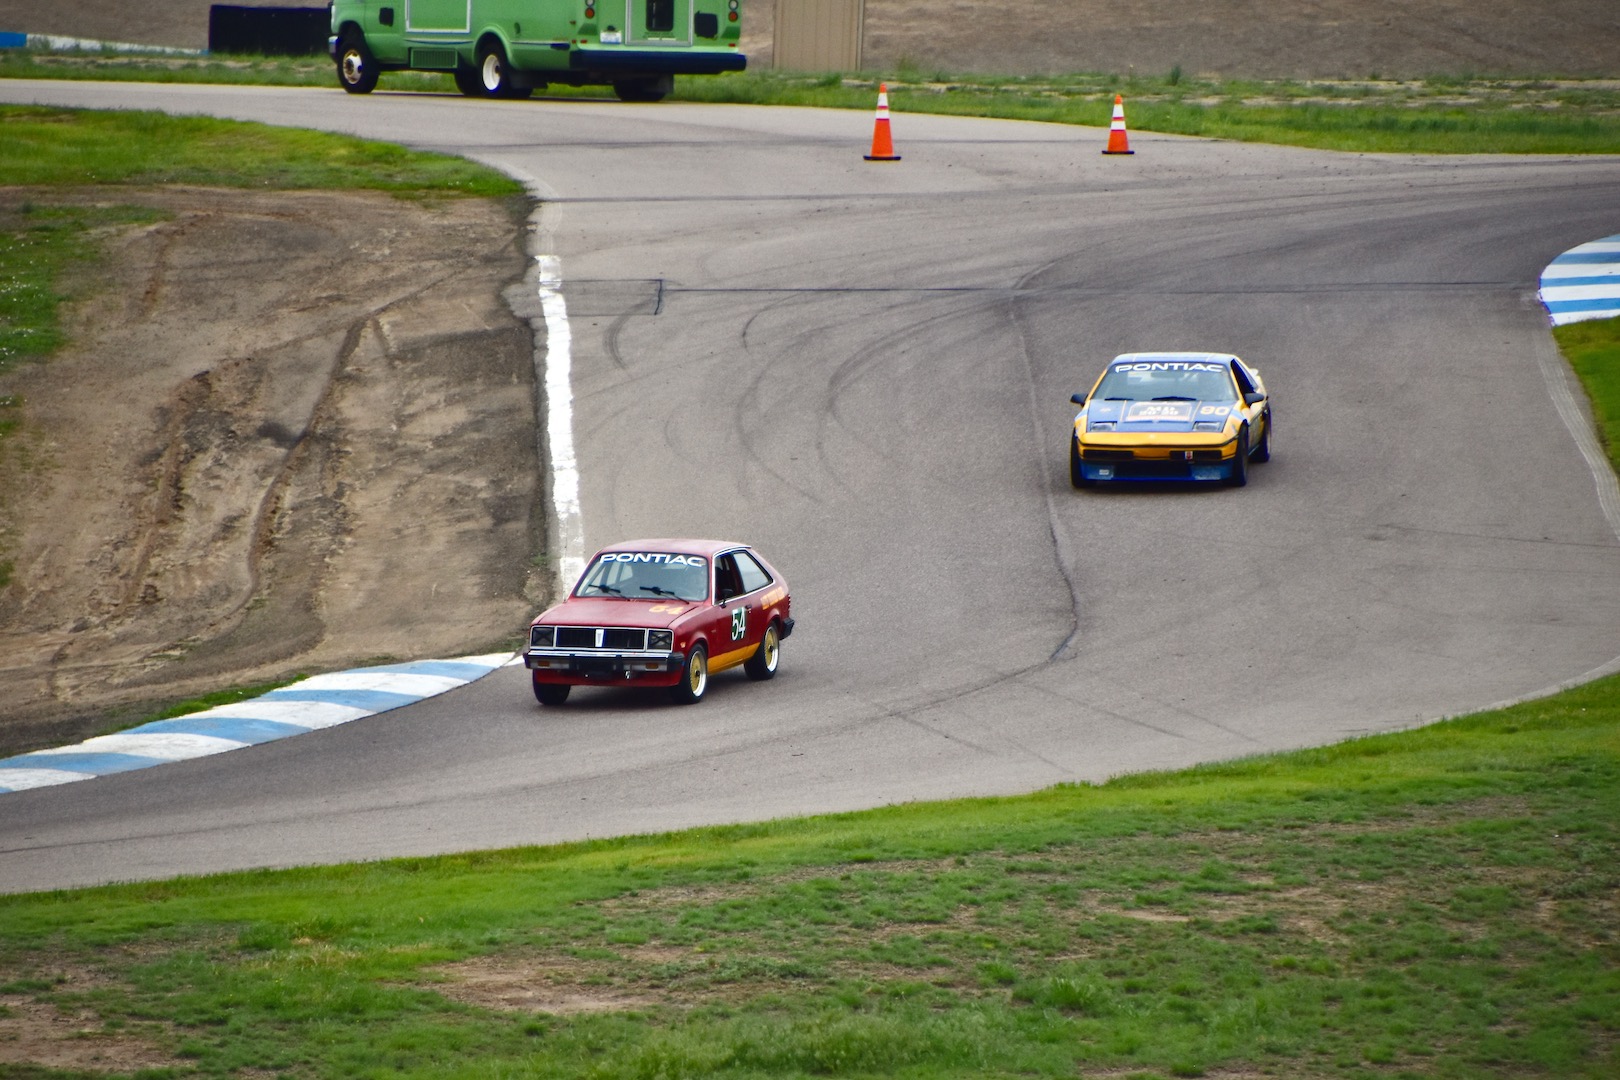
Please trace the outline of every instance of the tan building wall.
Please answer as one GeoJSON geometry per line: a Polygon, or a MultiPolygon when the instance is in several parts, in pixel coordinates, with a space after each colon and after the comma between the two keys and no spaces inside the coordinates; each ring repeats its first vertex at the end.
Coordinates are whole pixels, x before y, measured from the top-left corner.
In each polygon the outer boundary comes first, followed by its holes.
{"type": "Polygon", "coordinates": [[[801,71],[856,71],[861,68],[865,0],[774,0],[772,66],[779,69],[801,71]]]}

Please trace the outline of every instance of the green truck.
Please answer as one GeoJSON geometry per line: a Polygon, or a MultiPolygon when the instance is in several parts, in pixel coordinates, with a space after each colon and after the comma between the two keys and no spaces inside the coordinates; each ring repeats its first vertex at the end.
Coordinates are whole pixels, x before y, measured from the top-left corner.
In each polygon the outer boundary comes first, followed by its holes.
{"type": "Polygon", "coordinates": [[[672,90],[675,74],[714,74],[745,69],[747,59],[740,51],[740,0],[333,0],[329,45],[341,87],[359,95],[375,89],[382,71],[416,70],[449,72],[463,95],[488,98],[521,98],[549,85],[611,85],[620,100],[657,102],[672,90]]]}

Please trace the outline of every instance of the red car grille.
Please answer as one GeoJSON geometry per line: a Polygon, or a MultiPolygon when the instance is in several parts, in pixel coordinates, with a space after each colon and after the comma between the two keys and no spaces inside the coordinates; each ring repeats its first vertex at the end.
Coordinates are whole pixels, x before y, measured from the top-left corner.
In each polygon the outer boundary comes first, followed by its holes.
{"type": "Polygon", "coordinates": [[[555,647],[571,649],[597,649],[625,651],[642,650],[646,648],[647,630],[638,628],[556,627],[555,647]]]}

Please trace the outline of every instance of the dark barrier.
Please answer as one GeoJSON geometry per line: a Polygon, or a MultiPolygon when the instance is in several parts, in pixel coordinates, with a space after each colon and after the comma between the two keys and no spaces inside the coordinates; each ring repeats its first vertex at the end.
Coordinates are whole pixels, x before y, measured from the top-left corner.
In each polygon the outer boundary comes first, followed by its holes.
{"type": "Polygon", "coordinates": [[[330,21],[330,8],[263,8],[222,5],[211,5],[209,19],[209,52],[216,53],[279,55],[306,55],[321,54],[326,52],[330,21]]]}

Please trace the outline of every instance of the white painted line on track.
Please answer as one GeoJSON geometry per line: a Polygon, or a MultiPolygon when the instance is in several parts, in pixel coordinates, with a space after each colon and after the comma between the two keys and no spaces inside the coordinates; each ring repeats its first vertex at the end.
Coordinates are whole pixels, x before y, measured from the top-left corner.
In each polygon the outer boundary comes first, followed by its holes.
{"type": "Polygon", "coordinates": [[[545,341],[543,350],[536,344],[536,372],[544,397],[544,413],[538,418],[543,455],[550,461],[549,479],[555,531],[550,543],[557,595],[566,594],[584,571],[585,556],[579,473],[573,432],[572,363],[572,335],[563,291],[562,262],[556,250],[559,196],[545,181],[507,162],[489,163],[522,182],[539,203],[531,217],[534,240],[531,252],[536,262],[538,295],[545,341]]]}
{"type": "Polygon", "coordinates": [[[566,592],[584,571],[584,545],[580,493],[580,479],[573,436],[571,376],[571,331],[562,290],[561,259],[554,254],[537,254],[539,295],[546,334],[546,354],[544,380],[548,453],[551,466],[552,501],[557,530],[556,569],[560,594],[566,592]]]}
{"type": "Polygon", "coordinates": [[[0,759],[0,793],[49,786],[220,753],[344,723],[414,703],[469,683],[515,660],[512,653],[500,653],[445,660],[429,660],[315,676],[238,704],[224,705],[65,746],[0,759]]]}

